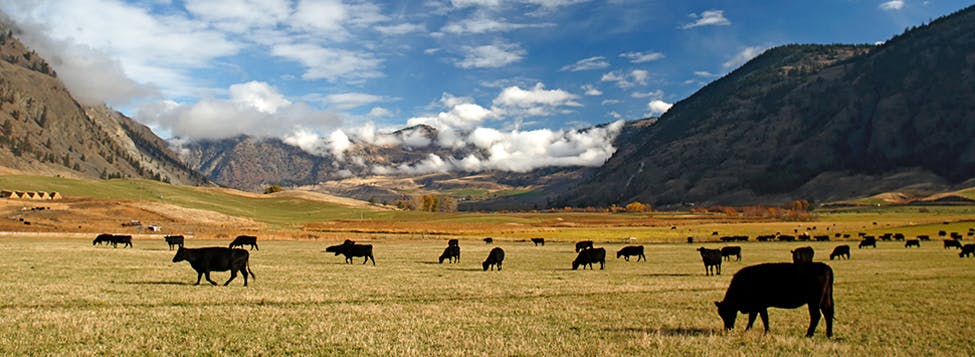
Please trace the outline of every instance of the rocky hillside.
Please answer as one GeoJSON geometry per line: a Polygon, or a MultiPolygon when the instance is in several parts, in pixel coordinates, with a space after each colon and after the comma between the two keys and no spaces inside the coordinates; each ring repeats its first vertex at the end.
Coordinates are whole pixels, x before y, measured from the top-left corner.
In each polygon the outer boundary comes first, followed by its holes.
{"type": "Polygon", "coordinates": [[[781,203],[788,199],[837,200],[891,191],[926,193],[970,185],[975,172],[975,121],[970,120],[975,112],[975,8],[969,8],[898,35],[880,46],[796,45],[774,48],[673,106],[657,123],[632,136],[588,181],[561,197],[556,203],[579,206],[602,205],[637,200],[661,205],[687,203],[718,204],[781,203]]]}
{"type": "Polygon", "coordinates": [[[37,174],[93,178],[136,177],[174,183],[195,185],[207,182],[206,178],[183,165],[176,154],[148,128],[104,106],[86,107],[76,102],[58,79],[56,72],[46,61],[17,40],[17,30],[0,22],[0,165],[6,172],[26,172],[37,174]]]}

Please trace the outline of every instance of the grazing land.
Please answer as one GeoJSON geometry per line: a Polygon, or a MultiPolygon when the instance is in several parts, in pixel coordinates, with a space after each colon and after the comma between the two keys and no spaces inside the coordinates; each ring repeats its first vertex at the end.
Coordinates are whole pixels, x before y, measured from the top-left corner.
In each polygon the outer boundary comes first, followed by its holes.
{"type": "MultiPolygon", "coordinates": [[[[853,250],[851,261],[824,260],[838,242],[744,243],[742,262],[724,262],[721,276],[706,278],[697,250],[702,244],[646,244],[648,262],[615,260],[615,253],[623,244],[596,240],[610,254],[605,271],[570,271],[575,248],[569,242],[553,242],[537,248],[529,242],[505,239],[490,246],[472,238],[461,238],[462,255],[460,264],[435,263],[447,240],[386,239],[361,234],[350,238],[374,245],[377,265],[343,264],[343,258],[322,252],[331,241],[285,240],[261,242],[261,251],[251,251],[251,267],[257,276],[246,289],[239,278],[228,287],[194,286],[195,274],[186,262],[175,264],[163,238],[135,239],[135,249],[92,247],[90,240],[63,238],[3,238],[0,242],[0,327],[0,352],[6,355],[41,354],[215,354],[500,355],[810,355],[855,355],[904,354],[971,355],[975,350],[972,328],[975,322],[975,259],[959,259],[956,250],[944,250],[939,241],[923,242],[920,249],[905,249],[902,242],[879,242],[876,249],[853,250]],[[740,315],[735,331],[725,333],[712,301],[721,300],[733,273],[748,264],[790,260],[789,250],[806,244],[816,248],[816,261],[827,261],[835,271],[836,322],[833,340],[826,339],[822,322],[813,339],[802,337],[809,319],[806,309],[770,309],[771,335],[762,336],[760,321],[753,331],[743,332],[746,316],[740,315]],[[480,263],[493,246],[502,246],[507,254],[503,272],[481,272],[480,263]]],[[[229,240],[187,239],[187,247],[225,246],[229,240]]],[[[229,273],[213,273],[214,280],[223,283],[229,273]]]]}

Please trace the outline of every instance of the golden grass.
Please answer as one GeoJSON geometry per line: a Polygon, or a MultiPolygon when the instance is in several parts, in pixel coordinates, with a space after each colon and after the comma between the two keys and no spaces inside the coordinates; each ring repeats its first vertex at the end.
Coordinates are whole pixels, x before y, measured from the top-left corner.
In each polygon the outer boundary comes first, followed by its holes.
{"type": "MultiPolygon", "coordinates": [[[[802,338],[808,320],[806,309],[770,311],[771,335],[762,336],[760,321],[756,331],[743,332],[743,315],[736,330],[725,334],[711,301],[720,300],[733,273],[745,265],[789,259],[788,251],[804,243],[743,243],[743,262],[724,263],[724,275],[706,278],[694,244],[647,244],[648,262],[623,262],[612,254],[622,244],[604,243],[611,256],[604,271],[569,271],[574,252],[569,243],[551,243],[539,248],[525,242],[505,241],[497,243],[508,252],[503,272],[482,272],[479,264],[491,247],[471,238],[462,240],[461,264],[435,264],[445,243],[441,240],[376,240],[374,244],[378,266],[342,263],[342,258],[321,252],[330,241],[266,241],[250,257],[257,279],[246,289],[238,279],[228,287],[194,286],[195,274],[187,263],[171,264],[172,254],[160,239],[136,239],[134,249],[92,248],[88,240],[48,238],[7,238],[0,245],[0,332],[0,352],[6,355],[43,354],[214,354],[259,355],[301,354],[358,355],[887,355],[971,355],[975,350],[970,328],[975,324],[975,259],[962,259],[934,242],[910,251],[898,243],[881,242],[878,249],[854,250],[852,260],[828,262],[836,273],[837,320],[834,339],[826,340],[822,323],[813,339],[802,338]]],[[[812,243],[821,262],[837,242],[812,243]]],[[[224,245],[226,241],[188,241],[189,247],[224,245]]],[[[213,279],[222,282],[229,274],[216,272],[213,279]]]]}

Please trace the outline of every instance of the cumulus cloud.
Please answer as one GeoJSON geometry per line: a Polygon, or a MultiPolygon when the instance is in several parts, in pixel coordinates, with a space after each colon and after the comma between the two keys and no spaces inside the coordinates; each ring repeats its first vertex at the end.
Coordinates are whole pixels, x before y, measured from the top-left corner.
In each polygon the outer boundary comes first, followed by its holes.
{"type": "Polygon", "coordinates": [[[473,68],[497,68],[521,61],[527,52],[517,44],[498,42],[498,43],[474,47],[468,46],[463,46],[463,58],[455,61],[455,65],[460,68],[468,69],[473,68]]]}
{"type": "Polygon", "coordinates": [[[645,70],[633,70],[627,73],[619,71],[608,72],[601,77],[601,81],[606,82],[614,82],[620,89],[628,89],[633,87],[646,85],[649,78],[649,72],[645,70]]]}
{"type": "Polygon", "coordinates": [[[738,67],[742,65],[757,56],[763,53],[767,48],[760,46],[751,46],[749,47],[745,47],[723,64],[723,67],[727,69],[733,69],[738,67]]]}
{"type": "Polygon", "coordinates": [[[547,116],[557,114],[564,114],[570,112],[565,107],[581,107],[581,103],[577,102],[578,96],[560,89],[546,90],[543,83],[537,83],[532,87],[526,90],[516,86],[505,88],[493,101],[493,109],[504,114],[520,117],[531,116],[547,116]]]}
{"type": "MultiPolygon", "coordinates": [[[[313,132],[338,127],[343,121],[338,113],[318,110],[302,102],[294,103],[286,99],[271,86],[260,81],[232,85],[228,91],[232,97],[225,99],[209,98],[201,100],[193,104],[182,104],[171,101],[143,104],[137,111],[135,117],[139,121],[164,129],[176,136],[195,139],[220,139],[243,135],[263,137],[284,137],[302,130],[313,132]]],[[[298,136],[307,140],[309,135],[298,136]]]]}
{"type": "Polygon", "coordinates": [[[649,108],[648,116],[659,116],[663,114],[669,110],[673,105],[673,104],[665,102],[659,99],[655,99],[648,103],[648,110],[649,108]]]}
{"type": "Polygon", "coordinates": [[[569,71],[574,72],[607,68],[611,65],[605,60],[605,57],[599,56],[595,56],[579,60],[575,63],[561,67],[560,71],[569,71]]]}
{"type": "Polygon", "coordinates": [[[366,52],[359,52],[336,48],[327,48],[315,44],[306,43],[302,44],[285,44],[272,46],[271,54],[296,61],[302,64],[307,69],[301,78],[306,79],[323,79],[331,81],[337,81],[341,80],[354,81],[365,79],[382,77],[384,75],[378,70],[383,61],[366,52]]]}
{"type": "Polygon", "coordinates": [[[889,0],[891,1],[886,1],[878,5],[879,9],[886,11],[899,10],[903,8],[906,3],[902,0],[889,0]]]}
{"type": "Polygon", "coordinates": [[[654,61],[662,59],[666,56],[659,52],[627,52],[620,54],[620,57],[626,58],[630,60],[630,62],[636,64],[654,61]]]}
{"type": "Polygon", "coordinates": [[[369,112],[367,115],[371,117],[377,118],[388,117],[393,116],[393,112],[385,108],[381,107],[373,107],[369,112]]]}
{"type": "Polygon", "coordinates": [[[591,84],[586,84],[582,86],[582,88],[584,90],[584,94],[588,96],[600,96],[604,93],[601,91],[593,85],[591,84]]]}
{"type": "Polygon", "coordinates": [[[682,29],[688,29],[703,26],[726,26],[732,24],[724,15],[723,10],[709,10],[703,12],[700,14],[693,13],[689,15],[694,21],[681,26],[682,29]]]}

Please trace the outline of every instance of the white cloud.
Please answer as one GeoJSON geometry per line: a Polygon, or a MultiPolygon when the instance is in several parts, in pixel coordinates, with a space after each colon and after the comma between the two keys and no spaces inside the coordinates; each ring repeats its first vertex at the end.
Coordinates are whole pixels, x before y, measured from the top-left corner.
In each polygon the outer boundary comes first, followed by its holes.
{"type": "Polygon", "coordinates": [[[594,56],[577,61],[576,63],[564,66],[559,71],[569,71],[573,72],[590,70],[601,69],[609,67],[610,65],[605,59],[605,57],[599,56],[594,56]]]}
{"type": "Polygon", "coordinates": [[[650,92],[634,92],[629,95],[633,98],[651,98],[660,99],[664,96],[664,92],[662,90],[658,89],[658,90],[650,92]]]}
{"type": "Polygon", "coordinates": [[[403,35],[413,33],[421,32],[426,32],[426,28],[423,24],[403,23],[393,25],[388,25],[376,26],[375,30],[385,35],[403,35]]]}
{"type": "Polygon", "coordinates": [[[618,104],[622,103],[622,100],[614,99],[606,99],[601,102],[601,105],[605,106],[607,105],[611,105],[618,104]]]}
{"type": "Polygon", "coordinates": [[[363,93],[354,93],[348,93],[332,94],[324,96],[324,101],[332,107],[342,110],[351,109],[371,104],[383,100],[381,96],[363,93]]]}
{"type": "Polygon", "coordinates": [[[534,23],[524,24],[508,22],[502,19],[500,20],[492,18],[485,12],[479,12],[470,18],[452,22],[445,25],[441,30],[442,33],[457,34],[481,34],[495,32],[506,32],[520,29],[533,28],[542,28],[556,26],[552,23],[534,23]]]}
{"type": "Polygon", "coordinates": [[[284,0],[189,0],[184,3],[187,10],[196,17],[205,20],[213,26],[225,31],[237,33],[245,33],[256,28],[269,28],[287,19],[291,13],[291,7],[289,2],[284,0]]]}
{"type": "Polygon", "coordinates": [[[378,69],[382,62],[371,54],[364,52],[358,52],[335,48],[327,48],[312,44],[284,44],[273,46],[271,53],[275,56],[287,58],[301,63],[306,69],[302,79],[325,79],[331,81],[355,81],[365,79],[382,77],[383,75],[378,69]]]}
{"type": "Polygon", "coordinates": [[[349,13],[345,5],[339,0],[300,0],[290,20],[295,27],[324,34],[329,34],[335,36],[345,36],[345,30],[342,22],[346,20],[350,17],[349,13]]]}
{"type": "Polygon", "coordinates": [[[648,103],[648,107],[649,111],[648,116],[658,116],[663,114],[667,112],[673,105],[673,104],[665,102],[656,98],[648,103]]]}
{"type": "Polygon", "coordinates": [[[757,56],[763,53],[766,49],[766,47],[758,46],[753,46],[749,47],[745,47],[723,64],[723,67],[727,69],[733,69],[738,67],[742,65],[757,56]]]}
{"type": "Polygon", "coordinates": [[[395,114],[394,113],[387,109],[382,107],[373,107],[369,112],[367,115],[374,118],[389,117],[393,116],[395,114]]]}
{"type": "Polygon", "coordinates": [[[626,58],[630,60],[630,62],[636,64],[654,61],[662,59],[665,57],[662,53],[656,52],[627,52],[620,54],[620,57],[626,58]]]}
{"type": "Polygon", "coordinates": [[[604,93],[603,92],[596,88],[594,85],[590,84],[586,84],[582,86],[582,88],[585,92],[584,91],[585,95],[590,96],[600,96],[604,93]]]}
{"type": "MultiPolygon", "coordinates": [[[[342,117],[337,113],[318,110],[302,102],[293,103],[282,96],[272,87],[263,82],[250,82],[231,86],[228,91],[232,96],[227,99],[206,98],[193,104],[181,104],[171,101],[151,103],[140,106],[135,116],[137,120],[163,129],[179,137],[195,139],[220,139],[243,135],[249,135],[259,137],[284,137],[302,130],[313,132],[335,128],[341,125],[342,117]]],[[[309,135],[298,135],[306,140],[309,135]]]]}
{"type": "Polygon", "coordinates": [[[536,83],[533,87],[526,90],[516,86],[505,88],[493,101],[494,110],[504,114],[521,117],[532,116],[544,116],[568,113],[563,107],[579,107],[583,105],[576,101],[578,96],[560,89],[546,90],[543,83],[536,83]]]}
{"type": "Polygon", "coordinates": [[[878,5],[879,9],[886,11],[899,10],[903,8],[906,2],[902,0],[889,0],[891,1],[886,1],[878,5]]]}
{"type": "Polygon", "coordinates": [[[705,77],[703,78],[713,77],[717,76],[717,75],[707,71],[694,71],[693,74],[698,77],[705,77]]]}
{"type": "Polygon", "coordinates": [[[700,15],[693,13],[689,16],[696,21],[681,26],[682,29],[688,29],[701,26],[726,26],[732,24],[724,15],[723,10],[710,10],[702,12],[700,15]]]}
{"type": "Polygon", "coordinates": [[[606,82],[615,82],[618,87],[622,89],[628,89],[637,86],[642,86],[647,84],[649,77],[649,72],[645,70],[633,70],[628,73],[618,71],[608,72],[601,77],[601,81],[606,82]]]}
{"type": "Polygon", "coordinates": [[[509,64],[521,61],[526,54],[526,51],[516,44],[498,42],[494,44],[474,47],[464,46],[463,51],[464,58],[456,61],[455,66],[466,69],[473,68],[496,68],[505,66],[509,64]]]}

